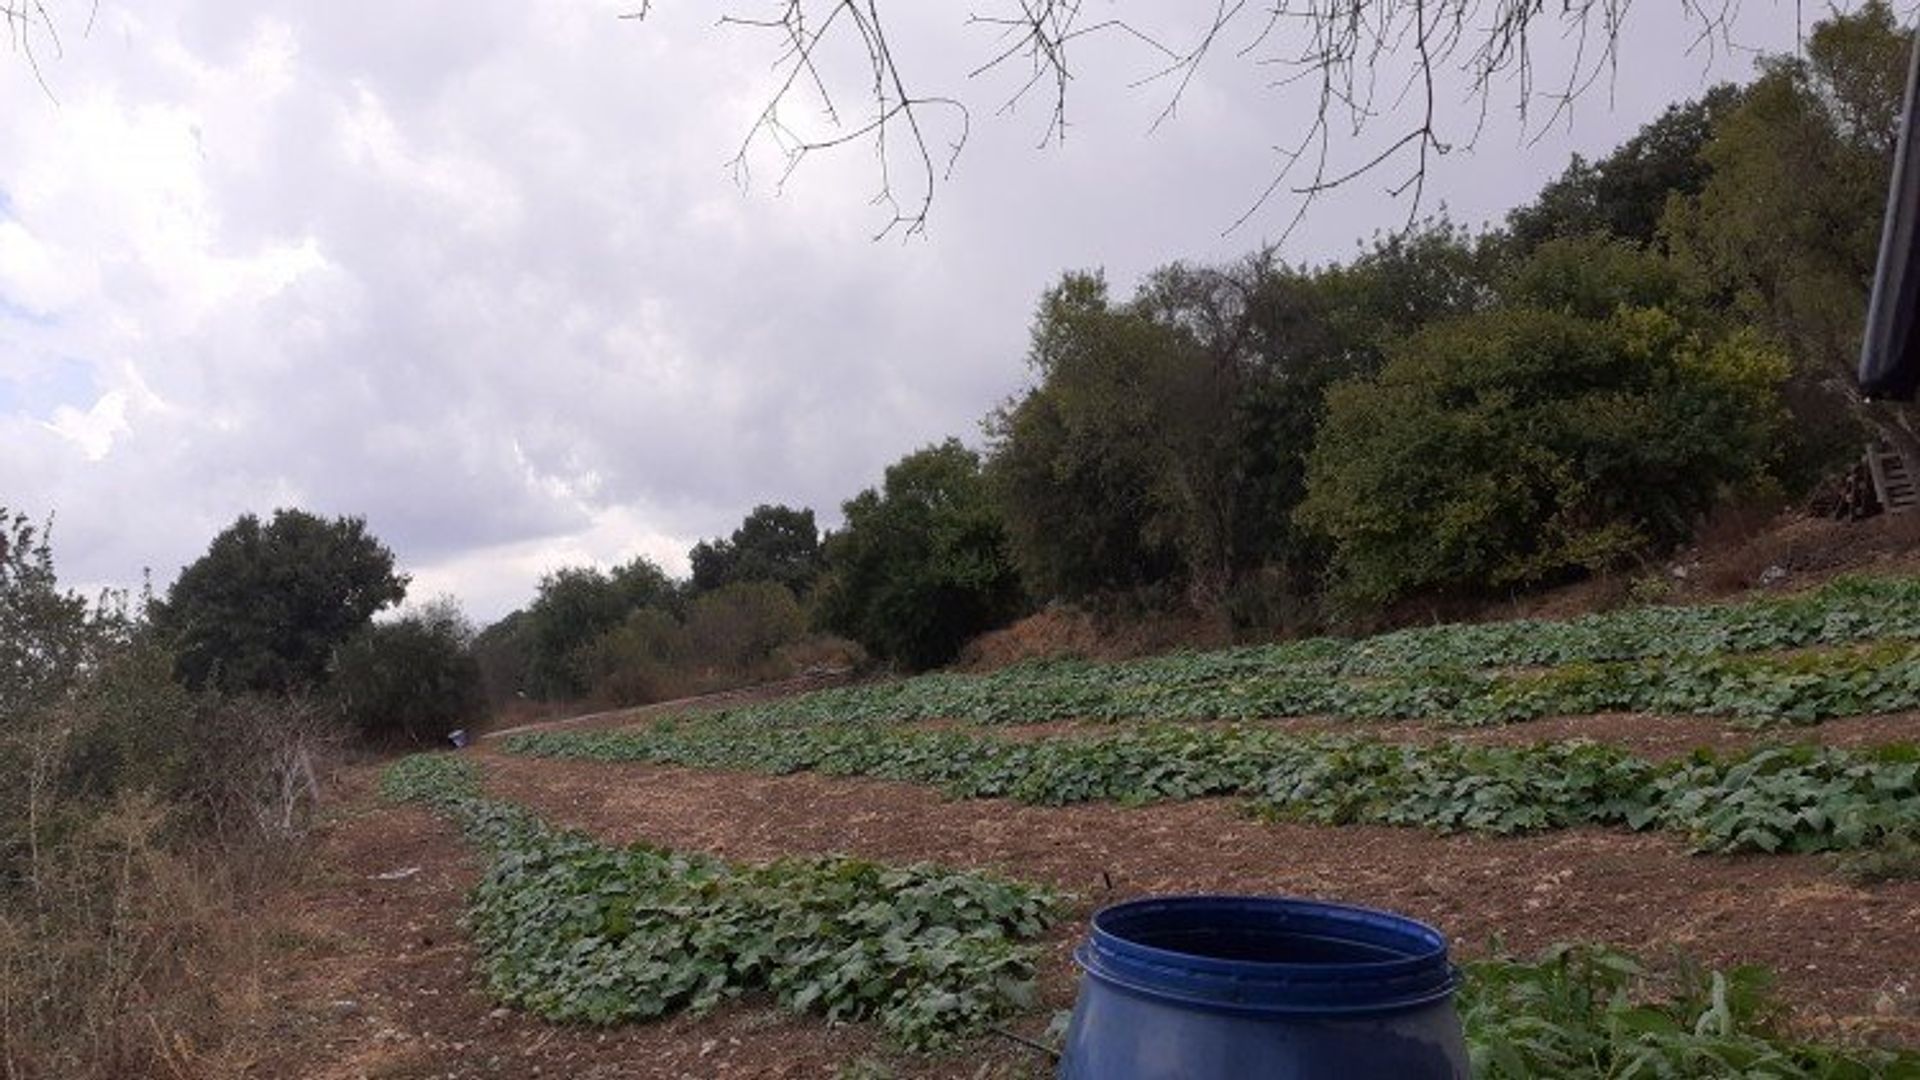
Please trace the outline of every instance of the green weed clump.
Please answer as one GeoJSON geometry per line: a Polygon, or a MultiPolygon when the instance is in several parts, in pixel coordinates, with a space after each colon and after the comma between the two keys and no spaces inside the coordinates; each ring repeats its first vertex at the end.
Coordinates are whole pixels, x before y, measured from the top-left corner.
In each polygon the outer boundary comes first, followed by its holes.
{"type": "Polygon", "coordinates": [[[1764,1077],[1773,1080],[1866,1080],[1920,1076],[1920,1054],[1907,1051],[1829,1046],[1798,1041],[1780,1031],[1785,1009],[1768,993],[1770,977],[1762,968],[1742,967],[1726,972],[1682,971],[1661,986],[1634,957],[1602,946],[1560,944],[1529,961],[1501,958],[1469,963],[1457,1001],[1466,1030],[1474,1075],[1489,1080],[1611,1080],[1629,1077],[1764,1077]]]}
{"type": "Polygon", "coordinates": [[[382,788],[391,797],[424,803],[459,820],[466,835],[489,855],[489,867],[471,897],[468,915],[489,993],[552,1020],[604,1024],[709,1008],[750,991],[765,991],[787,1008],[848,1020],[872,1020],[899,1043],[915,1050],[943,1046],[1033,1002],[1034,950],[1027,943],[1056,921],[1060,898],[1037,887],[926,865],[891,867],[849,858],[787,859],[756,867],[638,845],[615,847],[547,826],[526,810],[481,796],[471,764],[442,754],[403,759],[388,770],[382,788]]]}
{"type": "Polygon", "coordinates": [[[531,733],[509,738],[504,749],[525,755],[755,770],[868,776],[934,785],[957,798],[1006,797],[1047,806],[1098,800],[1137,803],[1214,796],[1245,796],[1255,814],[1325,824],[1372,823],[1503,834],[1594,824],[1679,830],[1702,852],[1857,851],[1920,834],[1920,751],[1908,745],[1861,752],[1805,747],[1770,747],[1720,758],[1708,753],[1659,765],[1610,746],[1579,740],[1514,747],[1395,743],[1343,736],[1305,737],[1259,728],[1155,725],[1096,739],[1071,738],[1013,742],[983,734],[845,725],[773,728],[720,718],[659,724],[649,729],[590,733],[531,733]]]}

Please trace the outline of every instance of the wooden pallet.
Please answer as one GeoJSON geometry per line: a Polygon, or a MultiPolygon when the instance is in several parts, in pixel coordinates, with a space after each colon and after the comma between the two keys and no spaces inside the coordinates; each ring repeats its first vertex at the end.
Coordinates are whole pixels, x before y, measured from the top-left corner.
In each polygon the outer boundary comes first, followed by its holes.
{"type": "Polygon", "coordinates": [[[1900,513],[1920,504],[1920,487],[1903,456],[1896,450],[1883,446],[1869,448],[1865,456],[1880,503],[1890,513],[1900,513]]]}

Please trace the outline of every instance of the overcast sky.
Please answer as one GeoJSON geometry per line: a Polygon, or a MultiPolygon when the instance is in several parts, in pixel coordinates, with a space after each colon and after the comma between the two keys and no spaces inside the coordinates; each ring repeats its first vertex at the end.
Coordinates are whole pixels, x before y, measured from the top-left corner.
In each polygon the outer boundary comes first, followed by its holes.
{"type": "MultiPolygon", "coordinates": [[[[727,533],[759,501],[807,505],[834,521],[838,505],[905,452],[953,433],[976,442],[978,417],[1022,385],[1027,322],[1038,294],[1066,268],[1104,267],[1119,292],[1159,263],[1230,258],[1282,233],[1296,206],[1283,197],[1223,237],[1272,175],[1274,145],[1303,131],[1307,99],[1268,88],[1274,72],[1224,57],[1194,82],[1174,119],[1150,131],[1168,90],[1132,86],[1154,57],[1117,36],[1082,42],[1065,144],[1042,149],[1044,108],[994,115],[1007,80],[964,78],[994,45],[960,5],[897,0],[900,64],[932,90],[959,91],[973,107],[972,135],[921,239],[877,241],[874,159],[865,147],[813,158],[778,192],[777,163],[763,150],[744,189],[726,165],[772,87],[770,40],[714,27],[714,5],[670,0],[645,22],[615,18],[636,0],[467,0],[461,3],[103,1],[85,36],[85,2],[71,2],[63,57],[41,56],[45,91],[16,51],[0,72],[0,506],[55,520],[61,578],[74,586],[170,580],[240,513],[289,506],[364,517],[413,575],[415,598],[452,592],[483,622],[526,602],[543,570],[648,555],[679,574],[694,539],[727,533]]],[[[1602,153],[1673,101],[1751,71],[1751,52],[1695,50],[1676,1],[1636,5],[1618,74],[1545,132],[1522,133],[1503,90],[1475,146],[1436,161],[1425,201],[1467,224],[1495,219],[1564,168],[1570,152],[1602,153]]],[[[1407,216],[1380,173],[1316,205],[1282,250],[1292,261],[1327,262],[1407,216]]],[[[1792,49],[1794,5],[1748,0],[1731,37],[1747,48],[1792,49]]],[[[1170,34],[1212,3],[1138,3],[1170,34]]],[[[1447,113],[1447,137],[1464,141],[1475,115],[1470,106],[1447,113]]],[[[1572,47],[1543,37],[1549,62],[1572,47]]]]}

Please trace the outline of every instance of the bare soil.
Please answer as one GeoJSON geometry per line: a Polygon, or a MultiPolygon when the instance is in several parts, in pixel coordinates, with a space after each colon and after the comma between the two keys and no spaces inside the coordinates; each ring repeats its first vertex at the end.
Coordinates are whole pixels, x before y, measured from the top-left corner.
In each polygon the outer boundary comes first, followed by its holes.
{"type": "Polygon", "coordinates": [[[747,1000],[701,1017],[685,1015],[604,1029],[557,1025],[496,1005],[483,994],[474,973],[474,953],[459,923],[465,892],[477,878],[478,866],[453,827],[421,810],[384,804],[372,792],[373,768],[361,768],[344,779],[338,807],[316,836],[321,874],[284,897],[290,922],[303,930],[282,945],[261,981],[274,988],[273,1031],[254,1033],[253,1045],[268,1047],[239,1075],[337,1080],[427,1080],[431,1078],[798,1078],[831,1077],[844,1065],[870,1058],[901,1076],[992,1077],[1034,1076],[1034,1053],[997,1038],[962,1055],[935,1059],[904,1056],[881,1045],[872,1029],[779,1011],[770,1002],[747,1000]]]}
{"type": "MultiPolygon", "coordinates": [[[[952,801],[918,785],[813,775],[773,776],[646,766],[537,760],[482,753],[489,792],[615,842],[640,841],[750,861],[804,853],[842,853],[889,861],[921,861],[996,870],[1073,891],[1082,916],[1094,906],[1148,893],[1249,892],[1306,895],[1392,908],[1443,927],[1464,955],[1484,954],[1498,942],[1520,954],[1560,940],[1606,941],[1656,960],[1681,954],[1712,965],[1761,964],[1776,970],[1799,1029],[1828,1038],[1867,1037],[1920,1046],[1920,881],[1854,886],[1839,879],[1826,859],[1797,856],[1694,857],[1672,836],[1588,829],[1517,838],[1442,835],[1422,830],[1359,826],[1334,828],[1256,822],[1226,799],[1127,808],[1106,803],[1043,809],[1000,800],[952,801]]],[[[1043,990],[1051,1007],[1070,1003],[1074,976],[1068,953],[1078,920],[1055,935],[1043,990]]]]}
{"type": "MultiPolygon", "coordinates": [[[[1355,721],[1334,717],[1299,717],[1243,722],[1239,725],[1299,734],[1364,736],[1394,742],[1515,746],[1580,739],[1609,743],[1654,761],[1685,756],[1699,749],[1729,754],[1762,745],[1811,744],[1841,748],[1865,748],[1920,741],[1920,711],[1830,720],[1817,725],[1753,729],[1710,717],[1623,713],[1565,716],[1491,727],[1459,727],[1424,721],[1384,722],[1355,721]]],[[[1071,720],[1030,724],[992,725],[938,719],[903,726],[924,731],[956,730],[1018,742],[1068,738],[1099,739],[1126,731],[1126,722],[1071,720]]],[[[1224,727],[1227,721],[1184,721],[1181,726],[1224,727]]]]}

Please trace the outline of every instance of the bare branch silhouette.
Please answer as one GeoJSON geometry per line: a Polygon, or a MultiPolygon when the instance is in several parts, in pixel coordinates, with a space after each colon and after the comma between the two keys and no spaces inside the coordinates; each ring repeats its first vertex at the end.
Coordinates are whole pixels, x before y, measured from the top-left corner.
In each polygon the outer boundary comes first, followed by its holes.
{"type": "MultiPolygon", "coordinates": [[[[1305,94],[1309,108],[1286,111],[1300,126],[1274,143],[1275,171],[1225,231],[1240,229],[1284,193],[1299,199],[1288,233],[1320,195],[1384,172],[1389,196],[1406,202],[1408,225],[1417,221],[1436,157],[1476,144],[1495,100],[1508,100],[1533,139],[1570,116],[1572,104],[1618,76],[1620,35],[1630,0],[1348,0],[1216,0],[1199,14],[1185,42],[1172,43],[1121,16],[1084,17],[1083,0],[978,0],[964,23],[989,34],[984,56],[969,71],[970,79],[1005,69],[1019,69],[1018,85],[996,109],[1007,114],[1038,94],[1049,99],[1041,146],[1065,139],[1074,69],[1069,49],[1097,34],[1143,46],[1152,62],[1129,87],[1165,90],[1151,127],[1173,120],[1202,67],[1223,57],[1279,73],[1266,86],[1278,95],[1305,94]],[[1542,72],[1534,56],[1535,34],[1555,31],[1572,43],[1573,56],[1562,71],[1542,72]],[[1458,133],[1443,130],[1443,74],[1465,81],[1466,122],[1458,133]]],[[[880,16],[884,0],[766,0],[759,15],[737,13],[752,1],[738,0],[721,24],[777,35],[777,87],[732,160],[744,180],[749,150],[765,142],[777,149],[784,163],[783,180],[811,153],[871,139],[880,167],[879,201],[892,215],[881,232],[923,233],[936,191],[966,142],[971,115],[958,93],[911,89],[880,16]],[[864,57],[869,100],[851,114],[842,113],[820,68],[827,48],[845,39],[864,57]],[[782,118],[804,94],[822,103],[827,133],[802,134],[782,118]],[[955,134],[936,152],[930,133],[934,113],[942,113],[955,134]]],[[[1739,0],[1680,0],[1681,11],[1698,33],[1688,50],[1732,48],[1731,25],[1739,0]]]]}

